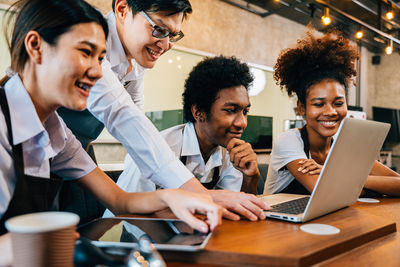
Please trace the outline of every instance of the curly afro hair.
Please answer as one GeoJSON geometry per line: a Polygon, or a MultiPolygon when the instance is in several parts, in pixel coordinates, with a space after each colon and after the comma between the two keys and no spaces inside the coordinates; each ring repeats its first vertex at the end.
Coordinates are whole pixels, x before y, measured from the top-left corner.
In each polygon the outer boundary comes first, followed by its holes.
{"type": "Polygon", "coordinates": [[[339,31],[332,31],[324,34],[320,39],[315,34],[315,30],[311,30],[306,33],[306,37],[297,41],[297,45],[293,48],[286,49],[281,52],[275,65],[274,78],[282,90],[286,90],[289,96],[296,94],[301,103],[305,105],[309,87],[325,79],[333,79],[343,85],[347,94],[349,84],[352,77],[356,75],[355,61],[360,57],[356,46],[350,43],[350,40],[343,37],[339,31]]]}
{"type": "Polygon", "coordinates": [[[253,81],[253,77],[247,64],[241,62],[234,57],[229,57],[219,56],[212,58],[206,58],[200,62],[193,68],[185,82],[185,90],[183,94],[183,113],[185,120],[192,122],[196,122],[191,112],[191,108],[194,104],[200,111],[204,111],[208,119],[210,112],[213,103],[214,103],[219,92],[224,89],[242,85],[248,90],[248,88],[253,81]]]}

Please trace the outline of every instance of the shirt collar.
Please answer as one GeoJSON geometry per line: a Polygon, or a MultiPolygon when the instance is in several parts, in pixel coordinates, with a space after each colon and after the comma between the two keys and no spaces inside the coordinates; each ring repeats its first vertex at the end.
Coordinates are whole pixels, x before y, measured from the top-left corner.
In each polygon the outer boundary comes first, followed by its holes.
{"type": "MultiPolygon", "coordinates": [[[[183,139],[181,156],[202,156],[201,153],[200,149],[199,144],[195,130],[194,124],[192,122],[188,122],[185,126],[183,134],[183,139]]],[[[219,166],[222,165],[222,148],[221,146],[217,146],[215,150],[211,155],[209,160],[208,160],[207,164],[208,166],[208,162],[212,162],[213,163],[211,167],[219,166]]]]}
{"type": "MultiPolygon", "coordinates": [[[[6,95],[9,107],[12,127],[13,139],[13,146],[24,142],[40,134],[45,134],[52,145],[53,150],[56,152],[60,151],[64,148],[65,142],[67,136],[61,124],[61,120],[55,112],[51,114],[44,124],[42,124],[36,112],[36,110],[31,99],[22,82],[18,74],[16,74],[9,79],[5,86],[6,95]]],[[[45,146],[45,139],[41,145],[45,146]]]]}
{"type": "MultiPolygon", "coordinates": [[[[113,70],[118,70],[117,72],[125,76],[126,71],[129,65],[127,57],[119,37],[116,26],[116,22],[115,13],[111,10],[106,16],[107,21],[109,29],[109,33],[106,46],[107,51],[106,56],[107,59],[110,63],[113,70]]],[[[125,78],[128,80],[133,80],[139,77],[144,75],[146,69],[138,64],[136,62],[133,58],[131,61],[133,68],[131,72],[127,74],[125,78]]]]}
{"type": "Polygon", "coordinates": [[[46,130],[50,138],[50,142],[52,149],[56,156],[61,150],[63,150],[66,144],[67,140],[67,135],[66,130],[65,132],[66,127],[62,120],[58,115],[56,112],[53,112],[46,121],[44,125],[44,127],[46,130]]]}
{"type": "Polygon", "coordinates": [[[201,157],[201,153],[197,137],[194,126],[194,124],[190,122],[187,122],[185,126],[183,132],[183,139],[181,156],[185,156],[200,155],[201,157]]]}

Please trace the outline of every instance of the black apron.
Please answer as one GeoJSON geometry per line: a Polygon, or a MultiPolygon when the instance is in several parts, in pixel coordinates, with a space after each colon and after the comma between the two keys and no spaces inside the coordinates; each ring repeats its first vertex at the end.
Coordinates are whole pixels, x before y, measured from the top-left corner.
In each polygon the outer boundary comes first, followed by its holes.
{"type": "Polygon", "coordinates": [[[3,86],[7,82],[8,78],[7,76],[0,81],[0,103],[2,111],[4,115],[7,126],[10,145],[12,146],[12,155],[16,177],[16,182],[15,189],[7,209],[0,220],[0,235],[1,235],[7,232],[4,224],[6,220],[12,217],[28,213],[46,211],[57,209],[58,206],[56,197],[63,180],[59,177],[55,177],[47,178],[30,176],[24,174],[24,163],[23,158],[22,143],[13,146],[13,138],[10,115],[8,104],[3,86]]]}
{"type": "MultiPolygon", "coordinates": [[[[294,179],[289,185],[279,192],[279,193],[283,193],[298,194],[309,195],[310,193],[301,183],[296,180],[298,179],[294,179]]],[[[304,151],[308,160],[310,157],[309,155],[310,147],[307,130],[306,129],[306,124],[300,131],[302,140],[304,145],[304,151]]]]}
{"type": "Polygon", "coordinates": [[[100,134],[104,128],[104,124],[101,122],[90,113],[88,109],[81,111],[72,110],[62,107],[57,109],[58,115],[62,118],[65,123],[75,136],[80,142],[85,150],[87,150],[89,143],[96,139],[100,134]]]}

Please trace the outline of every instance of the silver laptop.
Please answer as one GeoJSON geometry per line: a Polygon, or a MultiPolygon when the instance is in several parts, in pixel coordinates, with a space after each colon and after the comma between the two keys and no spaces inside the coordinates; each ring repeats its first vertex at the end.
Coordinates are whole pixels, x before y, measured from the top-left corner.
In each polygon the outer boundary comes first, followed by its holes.
{"type": "Polygon", "coordinates": [[[278,194],[261,197],[261,198],[271,206],[271,211],[265,211],[267,217],[275,218],[293,222],[304,222],[348,206],[354,203],[358,198],[390,128],[390,124],[372,121],[345,118],[339,128],[338,134],[334,141],[313,191],[311,195],[278,194]]]}

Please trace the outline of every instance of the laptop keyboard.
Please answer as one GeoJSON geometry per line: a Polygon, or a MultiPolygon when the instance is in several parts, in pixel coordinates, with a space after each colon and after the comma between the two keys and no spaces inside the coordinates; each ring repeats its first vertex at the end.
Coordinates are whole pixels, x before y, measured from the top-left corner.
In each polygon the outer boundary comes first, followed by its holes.
{"type": "Polygon", "coordinates": [[[285,202],[274,205],[271,206],[271,210],[268,211],[272,212],[277,212],[287,214],[299,214],[303,213],[305,209],[310,198],[311,197],[304,197],[302,198],[301,198],[285,202]]]}

